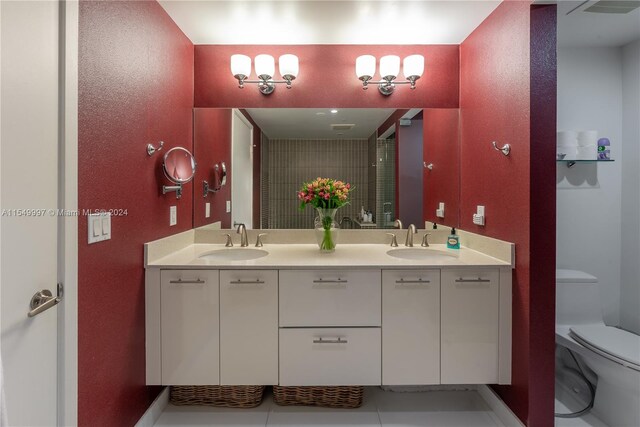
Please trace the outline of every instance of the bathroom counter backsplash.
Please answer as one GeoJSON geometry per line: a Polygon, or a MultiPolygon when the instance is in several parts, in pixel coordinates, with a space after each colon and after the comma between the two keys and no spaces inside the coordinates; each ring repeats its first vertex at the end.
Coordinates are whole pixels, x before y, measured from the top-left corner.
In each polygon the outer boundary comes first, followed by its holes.
{"type": "Polygon", "coordinates": [[[145,244],[145,268],[152,268],[254,268],[334,268],[339,267],[384,268],[431,267],[444,268],[466,266],[493,267],[511,267],[515,265],[514,244],[460,231],[461,249],[447,249],[445,242],[449,229],[419,230],[414,239],[414,250],[417,254],[428,253],[434,255],[419,259],[404,259],[388,255],[387,251],[408,249],[402,244],[407,230],[341,230],[337,247],[334,253],[320,253],[312,230],[249,230],[249,245],[246,249],[261,249],[268,252],[266,256],[249,260],[214,259],[209,257],[199,258],[211,252],[242,249],[239,245],[239,237],[234,230],[223,230],[210,227],[192,230],[145,244]],[[258,232],[268,234],[263,238],[264,248],[254,248],[258,232]],[[429,248],[420,247],[420,242],[424,233],[429,233],[429,248]],[[225,248],[226,234],[231,234],[235,244],[233,248],[225,248]],[[389,232],[396,234],[399,244],[397,248],[391,247],[389,232]]]}

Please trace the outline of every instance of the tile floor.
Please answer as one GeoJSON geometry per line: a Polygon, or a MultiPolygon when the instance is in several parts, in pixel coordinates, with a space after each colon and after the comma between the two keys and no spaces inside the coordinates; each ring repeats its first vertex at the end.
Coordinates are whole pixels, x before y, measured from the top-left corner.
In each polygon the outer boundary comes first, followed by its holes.
{"type": "Polygon", "coordinates": [[[240,410],[236,409],[203,407],[181,407],[169,405],[156,423],[156,427],[188,427],[211,426],[244,427],[270,426],[305,427],[335,427],[339,426],[380,427],[504,427],[477,392],[473,391],[434,391],[418,393],[397,393],[374,388],[366,388],[363,407],[351,410],[274,405],[271,394],[266,394],[263,403],[257,408],[240,410]]]}

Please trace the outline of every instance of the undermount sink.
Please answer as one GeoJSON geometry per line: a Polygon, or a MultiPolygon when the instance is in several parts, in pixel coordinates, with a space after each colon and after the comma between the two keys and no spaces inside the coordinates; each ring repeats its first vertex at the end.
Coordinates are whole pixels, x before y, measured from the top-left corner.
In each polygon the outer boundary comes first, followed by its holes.
{"type": "Polygon", "coordinates": [[[258,259],[267,256],[269,252],[261,249],[243,248],[235,248],[231,249],[219,249],[205,253],[199,256],[200,259],[215,261],[242,261],[258,259]]]}
{"type": "Polygon", "coordinates": [[[388,255],[397,258],[411,260],[435,260],[442,259],[455,258],[456,254],[444,252],[439,250],[424,248],[414,248],[408,247],[406,248],[402,248],[392,249],[386,252],[388,255]]]}

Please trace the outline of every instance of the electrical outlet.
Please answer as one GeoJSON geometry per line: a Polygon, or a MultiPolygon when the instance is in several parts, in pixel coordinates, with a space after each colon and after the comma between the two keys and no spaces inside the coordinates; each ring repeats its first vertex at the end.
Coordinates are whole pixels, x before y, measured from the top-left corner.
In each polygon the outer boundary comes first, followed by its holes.
{"type": "Polygon", "coordinates": [[[177,206],[171,206],[170,209],[170,218],[169,225],[172,226],[176,225],[177,223],[177,206]]]}
{"type": "Polygon", "coordinates": [[[210,203],[206,203],[205,206],[205,218],[209,218],[211,214],[210,209],[210,203]]]}
{"type": "Polygon", "coordinates": [[[444,218],[445,214],[445,206],[444,202],[440,202],[438,207],[436,210],[436,217],[443,218],[444,218]]]}
{"type": "Polygon", "coordinates": [[[472,220],[474,224],[481,226],[485,226],[485,207],[483,206],[478,205],[477,207],[477,211],[473,216],[472,220]]]}
{"type": "Polygon", "coordinates": [[[228,200],[226,202],[226,213],[230,213],[231,211],[231,202],[232,201],[228,200]]]}

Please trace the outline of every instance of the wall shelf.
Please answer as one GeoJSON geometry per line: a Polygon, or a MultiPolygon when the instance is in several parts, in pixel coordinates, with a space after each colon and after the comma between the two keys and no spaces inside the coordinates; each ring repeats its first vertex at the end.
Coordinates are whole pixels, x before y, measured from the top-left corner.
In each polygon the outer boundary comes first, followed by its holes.
{"type": "Polygon", "coordinates": [[[577,164],[590,163],[605,163],[612,162],[616,161],[614,159],[600,160],[568,160],[565,159],[561,160],[556,160],[557,163],[566,163],[567,167],[570,168],[577,164]]]}

